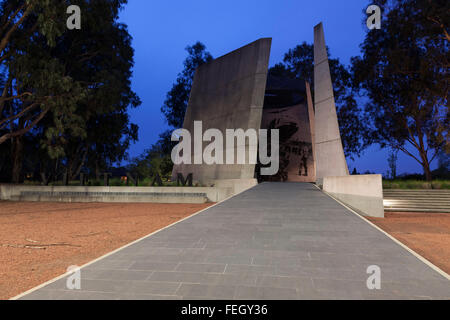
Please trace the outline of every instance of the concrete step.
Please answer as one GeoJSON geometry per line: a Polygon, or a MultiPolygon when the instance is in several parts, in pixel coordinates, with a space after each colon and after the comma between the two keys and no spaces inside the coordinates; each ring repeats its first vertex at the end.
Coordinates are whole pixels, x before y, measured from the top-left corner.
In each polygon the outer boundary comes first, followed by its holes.
{"type": "Polygon", "coordinates": [[[427,195],[446,196],[450,196],[450,193],[448,192],[413,192],[415,191],[409,192],[404,192],[406,191],[398,192],[392,192],[384,190],[383,193],[386,194],[392,194],[399,195],[397,194],[418,195],[427,195]]]}
{"type": "Polygon", "coordinates": [[[450,212],[450,190],[401,190],[389,189],[383,191],[385,211],[391,212],[395,211],[414,212],[436,212],[445,213],[450,212]]]}
{"type": "Polygon", "coordinates": [[[441,193],[450,193],[450,189],[385,189],[382,191],[387,192],[405,192],[409,193],[414,192],[422,192],[441,193]]]}
{"type": "Polygon", "coordinates": [[[434,201],[426,200],[421,201],[419,198],[419,200],[401,199],[395,198],[397,199],[391,198],[386,198],[383,200],[387,203],[403,203],[420,204],[427,205],[425,204],[434,205],[438,204],[443,205],[450,205],[450,201],[434,201]]]}
{"type": "Polygon", "coordinates": [[[450,198],[424,197],[425,198],[417,197],[393,197],[395,196],[386,197],[385,195],[384,199],[386,200],[390,199],[395,200],[416,201],[435,202],[448,202],[450,199],[450,198]]]}
{"type": "Polygon", "coordinates": [[[386,197],[408,197],[427,198],[439,198],[450,199],[450,193],[449,195],[443,194],[416,194],[410,193],[406,194],[394,193],[383,193],[383,196],[386,197]]]}
{"type": "Polygon", "coordinates": [[[18,195],[11,196],[11,201],[49,202],[131,202],[154,203],[208,203],[208,196],[204,193],[179,193],[145,192],[124,192],[122,193],[106,192],[30,192],[25,191],[18,195]]]}
{"type": "Polygon", "coordinates": [[[450,206],[425,206],[427,205],[422,206],[418,205],[399,204],[395,204],[393,205],[386,205],[383,207],[388,208],[404,207],[415,208],[419,208],[440,209],[450,209],[450,206]]]}
{"type": "Polygon", "coordinates": [[[420,208],[401,208],[403,207],[387,208],[385,206],[385,212],[414,212],[421,213],[450,213],[450,209],[440,209],[420,208]]]}
{"type": "Polygon", "coordinates": [[[446,196],[450,196],[450,193],[446,192],[388,192],[384,190],[383,193],[386,194],[408,194],[423,195],[427,195],[446,196]]]}

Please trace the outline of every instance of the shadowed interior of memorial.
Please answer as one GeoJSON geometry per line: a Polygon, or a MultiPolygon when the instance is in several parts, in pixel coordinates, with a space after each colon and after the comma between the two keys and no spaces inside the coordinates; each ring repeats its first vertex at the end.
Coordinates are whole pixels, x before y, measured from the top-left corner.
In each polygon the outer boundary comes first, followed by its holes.
{"type": "Polygon", "coordinates": [[[305,182],[315,182],[315,169],[314,164],[312,131],[310,123],[312,119],[311,118],[308,111],[307,87],[304,80],[281,78],[269,75],[267,80],[261,126],[262,129],[278,129],[280,138],[279,143],[280,147],[279,158],[280,163],[278,174],[271,176],[261,176],[258,163],[255,173],[259,181],[282,181],[305,182]]]}

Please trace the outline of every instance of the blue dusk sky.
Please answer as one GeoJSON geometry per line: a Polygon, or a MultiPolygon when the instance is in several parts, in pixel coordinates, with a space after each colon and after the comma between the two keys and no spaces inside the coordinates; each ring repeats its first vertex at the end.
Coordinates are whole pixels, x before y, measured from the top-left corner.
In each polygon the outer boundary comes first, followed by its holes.
{"type": "MultiPolygon", "coordinates": [[[[270,66],[282,61],[284,54],[290,49],[303,42],[313,43],[313,27],[320,22],[324,23],[325,37],[333,58],[339,58],[342,63],[348,65],[351,57],[361,54],[359,46],[363,41],[367,30],[363,13],[369,4],[367,0],[347,0],[343,1],[327,0],[226,0],[130,0],[121,14],[120,21],[126,24],[133,39],[133,46],[135,50],[135,65],[132,86],[143,102],[140,107],[131,111],[131,121],[139,125],[139,141],[131,146],[129,152],[132,157],[137,156],[158,139],[158,135],[168,128],[160,109],[179,72],[183,69],[183,62],[187,54],[185,47],[199,41],[206,45],[208,51],[216,58],[260,38],[272,37],[272,45],[270,66]]],[[[347,159],[351,171],[355,166],[360,173],[368,170],[378,173],[384,173],[388,170],[387,159],[387,151],[374,146],[365,151],[362,156],[354,161],[347,159]]],[[[399,153],[398,168],[399,173],[410,172],[422,172],[421,167],[412,159],[399,153]]]]}

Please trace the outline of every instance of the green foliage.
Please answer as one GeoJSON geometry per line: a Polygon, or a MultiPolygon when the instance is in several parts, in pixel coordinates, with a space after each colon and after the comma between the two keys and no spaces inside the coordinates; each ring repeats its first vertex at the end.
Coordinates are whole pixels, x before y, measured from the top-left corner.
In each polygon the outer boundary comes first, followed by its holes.
{"type": "Polygon", "coordinates": [[[388,158],[389,174],[391,178],[392,179],[396,179],[397,173],[397,164],[398,154],[398,150],[392,150],[390,153],[388,158]]]}
{"type": "MultiPolygon", "coordinates": [[[[126,0],[85,0],[77,1],[82,13],[82,29],[69,31],[66,27],[68,1],[6,0],[1,3],[0,32],[7,45],[2,48],[0,75],[1,92],[7,92],[0,100],[0,143],[19,140],[23,135],[33,135],[41,146],[36,151],[41,157],[34,165],[56,178],[66,169],[72,178],[82,171],[99,174],[101,170],[105,170],[112,164],[126,158],[129,144],[137,139],[137,126],[129,121],[128,107],[138,107],[141,103],[138,96],[131,90],[131,81],[134,51],[131,45],[131,39],[126,26],[118,22],[118,15],[126,0]],[[17,11],[16,25],[11,20],[17,11]],[[8,29],[12,35],[8,38],[8,29]]],[[[17,163],[12,167],[21,165],[17,163]]]]}
{"type": "Polygon", "coordinates": [[[397,179],[395,180],[383,180],[383,189],[450,189],[450,180],[434,180],[429,182],[422,180],[403,180],[397,179]]]}
{"type": "MultiPolygon", "coordinates": [[[[171,175],[173,165],[170,152],[167,147],[164,143],[164,139],[163,137],[148,150],[145,151],[142,155],[138,157],[133,159],[131,164],[128,166],[128,170],[135,176],[140,177],[154,177],[157,175],[165,179],[169,179],[171,175]]],[[[169,143],[168,145],[173,144],[169,143]]]]}
{"type": "Polygon", "coordinates": [[[0,32],[1,36],[0,49],[0,69],[3,79],[1,91],[3,94],[0,98],[0,144],[11,138],[22,136],[36,126],[50,110],[56,110],[60,113],[71,113],[77,100],[83,96],[81,85],[65,73],[63,66],[59,60],[51,54],[58,38],[61,36],[65,27],[65,14],[66,6],[64,2],[30,0],[26,1],[8,0],[0,3],[0,32]]]}
{"type": "Polygon", "coordinates": [[[450,152],[450,142],[449,138],[450,118],[448,106],[448,90],[449,86],[448,67],[448,43],[447,24],[450,19],[450,2],[443,0],[430,1],[424,0],[382,0],[374,2],[384,8],[382,29],[369,31],[361,47],[363,56],[353,58],[352,65],[355,87],[370,99],[365,108],[369,116],[371,141],[378,143],[383,147],[388,146],[402,151],[422,165],[428,180],[432,179],[430,165],[441,149],[450,152]]]}
{"type": "MultiPolygon", "coordinates": [[[[213,59],[210,53],[206,51],[206,47],[201,42],[197,42],[192,46],[186,48],[188,55],[184,62],[184,67],[183,71],[179,73],[175,83],[172,88],[168,93],[161,111],[164,114],[169,125],[174,128],[181,128],[183,125],[184,118],[196,69],[203,64],[209,62],[213,59]]],[[[164,179],[169,180],[172,172],[173,164],[171,158],[171,151],[175,144],[171,139],[171,134],[172,130],[167,130],[161,134],[159,140],[154,144],[140,156],[133,159],[128,168],[135,176],[144,177],[154,176],[158,174],[164,179]]]]}
{"type": "Polygon", "coordinates": [[[128,106],[135,107],[140,106],[140,100],[132,90],[130,82],[134,51],[131,46],[131,38],[125,26],[117,22],[119,9],[125,1],[112,1],[105,0],[93,2],[81,2],[80,6],[83,13],[83,24],[82,29],[65,33],[59,40],[55,48],[55,53],[64,64],[66,73],[87,87],[87,94],[79,100],[74,111],[68,118],[64,112],[65,123],[61,123],[58,115],[54,114],[53,127],[45,126],[50,130],[60,133],[57,137],[53,134],[44,141],[44,147],[51,149],[57,149],[59,144],[67,149],[56,155],[64,157],[66,151],[76,150],[80,152],[78,147],[81,141],[86,144],[81,151],[88,152],[90,156],[95,155],[105,165],[104,160],[107,159],[111,162],[122,160],[130,140],[137,140],[137,129],[135,125],[130,125],[127,110],[128,106]],[[75,147],[65,147],[69,144],[75,144],[75,147]]]}
{"type": "Polygon", "coordinates": [[[183,125],[184,117],[188,103],[193,80],[196,69],[201,65],[209,62],[213,59],[210,53],[206,51],[206,47],[201,42],[197,42],[192,46],[188,46],[186,49],[188,56],[184,62],[184,69],[178,76],[175,83],[172,88],[168,93],[165,102],[160,111],[164,114],[169,125],[175,128],[181,128],[183,125]]]}

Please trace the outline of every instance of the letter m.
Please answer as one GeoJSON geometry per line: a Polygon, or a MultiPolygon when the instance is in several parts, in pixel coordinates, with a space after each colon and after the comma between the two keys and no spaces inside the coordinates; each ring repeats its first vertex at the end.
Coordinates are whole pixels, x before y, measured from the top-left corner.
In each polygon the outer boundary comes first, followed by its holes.
{"type": "Polygon", "coordinates": [[[177,173],[177,184],[179,187],[180,183],[184,186],[186,186],[187,183],[189,187],[193,185],[193,174],[191,173],[189,173],[185,180],[185,178],[182,173],[177,173]]]}

